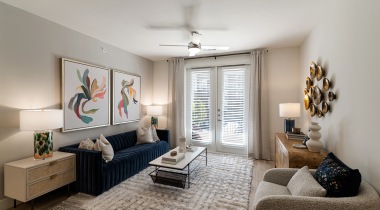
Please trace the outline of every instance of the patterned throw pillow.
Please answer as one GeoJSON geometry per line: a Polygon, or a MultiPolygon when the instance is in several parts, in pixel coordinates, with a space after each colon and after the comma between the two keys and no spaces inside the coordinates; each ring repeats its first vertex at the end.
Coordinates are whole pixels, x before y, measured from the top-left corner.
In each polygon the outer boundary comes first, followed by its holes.
{"type": "Polygon", "coordinates": [[[78,148],[82,149],[93,150],[94,144],[94,143],[91,139],[87,138],[86,140],[82,140],[78,148]]]}
{"type": "Polygon", "coordinates": [[[332,153],[329,153],[324,159],[316,171],[314,178],[327,190],[327,196],[334,197],[341,197],[356,196],[358,192],[361,181],[361,175],[358,169],[351,169],[340,160],[332,153]]]}

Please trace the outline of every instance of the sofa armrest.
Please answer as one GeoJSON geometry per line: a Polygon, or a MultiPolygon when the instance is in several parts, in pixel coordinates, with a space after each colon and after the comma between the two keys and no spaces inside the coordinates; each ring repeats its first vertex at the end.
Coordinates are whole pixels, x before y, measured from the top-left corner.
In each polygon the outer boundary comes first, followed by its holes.
{"type": "Polygon", "coordinates": [[[284,186],[287,186],[288,183],[292,177],[299,169],[295,168],[274,168],[266,171],[264,175],[263,181],[265,181],[277,184],[284,186]]]}
{"type": "Polygon", "coordinates": [[[77,191],[87,193],[87,194],[98,195],[102,192],[102,189],[100,188],[102,180],[101,177],[103,168],[102,167],[103,161],[102,154],[100,151],[81,149],[75,147],[69,146],[64,147],[59,147],[59,151],[63,152],[76,153],[76,174],[77,178],[75,186],[77,191]]]}
{"type": "Polygon", "coordinates": [[[170,146],[169,138],[170,140],[170,134],[169,130],[166,130],[156,129],[157,133],[158,136],[161,141],[166,141],[170,146]]]}
{"type": "Polygon", "coordinates": [[[256,206],[256,210],[277,210],[280,205],[282,210],[307,209],[329,210],[342,209],[346,209],[359,210],[363,209],[370,210],[375,210],[380,209],[380,199],[378,195],[367,183],[362,183],[360,191],[357,196],[347,197],[311,197],[303,196],[281,195],[266,196],[259,200],[256,206]]]}

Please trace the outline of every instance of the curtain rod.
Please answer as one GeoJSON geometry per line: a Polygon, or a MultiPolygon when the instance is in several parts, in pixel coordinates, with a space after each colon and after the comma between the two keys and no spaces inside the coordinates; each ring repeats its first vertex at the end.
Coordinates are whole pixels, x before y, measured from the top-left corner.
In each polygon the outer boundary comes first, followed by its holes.
{"type": "Polygon", "coordinates": [[[244,52],[242,53],[225,54],[221,55],[208,56],[196,57],[188,58],[184,58],[184,60],[198,59],[203,58],[210,58],[214,57],[216,60],[216,57],[233,56],[231,55],[241,55],[250,54],[250,52],[244,52]]]}
{"type": "MultiPolygon", "coordinates": [[[[218,55],[214,55],[198,57],[184,58],[184,60],[200,59],[205,58],[210,58],[214,57],[216,60],[216,57],[232,56],[235,55],[244,55],[252,53],[250,52],[243,52],[239,53],[225,54],[218,55]]],[[[269,52],[269,50],[266,50],[266,52],[269,52]]],[[[167,62],[170,60],[166,60],[167,62]]]]}

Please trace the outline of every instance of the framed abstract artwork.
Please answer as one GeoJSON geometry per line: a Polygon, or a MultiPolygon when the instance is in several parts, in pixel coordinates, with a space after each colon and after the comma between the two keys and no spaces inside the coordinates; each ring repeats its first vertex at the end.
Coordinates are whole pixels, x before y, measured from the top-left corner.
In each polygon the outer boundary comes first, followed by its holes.
{"type": "Polygon", "coordinates": [[[64,125],[62,131],[65,132],[86,129],[110,125],[110,87],[109,89],[110,72],[107,68],[77,61],[64,58],[62,58],[62,108],[64,112],[64,125]]]}
{"type": "Polygon", "coordinates": [[[117,70],[112,70],[112,84],[113,88],[112,107],[112,123],[115,124],[127,123],[141,120],[140,119],[140,109],[141,105],[140,101],[141,93],[141,77],[138,75],[117,70]]]}

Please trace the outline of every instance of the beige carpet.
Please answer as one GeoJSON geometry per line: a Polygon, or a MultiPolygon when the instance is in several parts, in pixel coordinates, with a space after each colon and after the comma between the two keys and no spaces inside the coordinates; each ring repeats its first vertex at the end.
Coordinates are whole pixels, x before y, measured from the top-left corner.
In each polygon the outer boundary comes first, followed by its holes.
{"type": "Polygon", "coordinates": [[[155,168],[149,167],[139,173],[100,195],[96,197],[80,193],[69,198],[53,208],[55,210],[77,209],[96,210],[102,210],[106,209],[111,210],[132,209],[141,210],[145,209],[160,210],[182,209],[186,210],[195,209],[224,209],[233,210],[248,209],[249,195],[251,187],[253,164],[253,160],[239,156],[215,153],[208,153],[208,165],[205,166],[204,158],[199,157],[197,161],[201,161],[200,165],[191,175],[191,180],[190,188],[185,189],[158,184],[154,184],[148,174],[155,168]]]}

